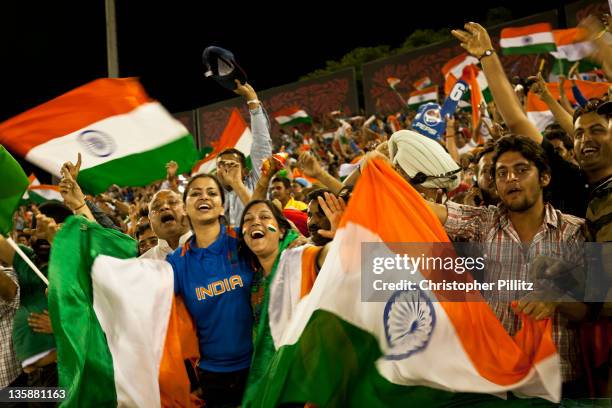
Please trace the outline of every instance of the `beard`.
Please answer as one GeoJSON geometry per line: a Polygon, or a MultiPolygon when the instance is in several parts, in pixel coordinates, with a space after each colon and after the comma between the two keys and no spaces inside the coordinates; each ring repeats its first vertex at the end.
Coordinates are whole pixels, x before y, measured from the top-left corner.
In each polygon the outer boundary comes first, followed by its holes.
{"type": "Polygon", "coordinates": [[[504,203],[509,210],[515,212],[523,212],[531,208],[535,203],[535,201],[532,202],[526,198],[526,197],[519,200],[516,200],[509,204],[504,203]]]}
{"type": "Polygon", "coordinates": [[[480,189],[481,193],[483,200],[483,201],[486,206],[491,205],[497,205],[500,201],[500,199],[496,192],[492,194],[489,190],[485,189],[480,189]]]}

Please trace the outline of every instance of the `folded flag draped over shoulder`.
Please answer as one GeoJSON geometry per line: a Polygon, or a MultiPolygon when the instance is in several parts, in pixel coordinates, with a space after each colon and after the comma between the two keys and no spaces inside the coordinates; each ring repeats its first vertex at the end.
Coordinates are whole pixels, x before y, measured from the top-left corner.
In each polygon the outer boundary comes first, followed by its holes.
{"type": "Polygon", "coordinates": [[[137,254],[135,240],[113,229],[106,229],[79,216],[69,218],[55,238],[49,269],[49,309],[57,345],[59,385],[66,390],[67,399],[61,405],[65,407],[105,406],[161,406],[168,407],[197,405],[198,400],[192,397],[184,360],[194,361],[199,357],[195,328],[186,309],[180,300],[174,298],[172,270],[168,262],[132,259],[137,254]]]}
{"type": "Polygon", "coordinates": [[[197,163],[192,170],[192,174],[209,173],[216,169],[216,160],[218,153],[227,148],[234,148],[242,152],[248,159],[250,154],[253,138],[250,128],[242,117],[238,109],[233,108],[231,112],[228,122],[219,140],[215,143],[213,151],[197,163]]]}
{"type": "Polygon", "coordinates": [[[99,79],[72,90],[50,101],[31,109],[0,124],[0,142],[36,165],[56,176],[60,176],[60,168],[64,162],[75,160],[79,151],[83,154],[83,162],[78,180],[84,190],[92,194],[103,192],[112,184],[123,186],[143,186],[165,177],[165,164],[172,159],[178,163],[180,172],[188,172],[199,157],[192,137],[184,126],[170,115],[159,103],[149,98],[136,78],[123,78],[119,79],[99,79]]]}
{"type": "Polygon", "coordinates": [[[550,23],[539,23],[520,27],[510,27],[502,29],[501,34],[500,44],[503,55],[520,55],[545,53],[556,50],[555,41],[550,23]]]}
{"type": "MultiPolygon", "coordinates": [[[[541,100],[535,93],[529,91],[527,99],[527,116],[537,127],[542,132],[547,126],[555,121],[553,114],[546,103],[541,100]]],[[[576,85],[582,94],[586,99],[595,98],[600,98],[608,92],[608,89],[612,84],[605,82],[596,82],[575,80],[576,85]]],[[[564,85],[565,93],[568,99],[573,104],[577,104],[573,94],[571,81],[566,81],[564,85]]],[[[554,99],[560,98],[559,83],[548,83],[546,84],[554,99]]]]}
{"type": "Polygon", "coordinates": [[[0,147],[0,170],[3,180],[0,186],[0,234],[5,235],[11,231],[12,227],[13,214],[17,208],[24,193],[29,183],[28,178],[19,164],[1,144],[0,147]]]}
{"type": "Polygon", "coordinates": [[[304,110],[297,107],[291,107],[289,108],[283,109],[273,113],[273,117],[279,125],[284,126],[293,126],[301,123],[306,124],[312,124],[312,119],[304,110]]]}
{"type": "MultiPolygon", "coordinates": [[[[242,406],[273,407],[286,402],[299,403],[309,402],[321,406],[361,406],[374,407],[399,406],[407,401],[416,406],[434,406],[470,404],[499,405],[507,402],[489,394],[504,395],[508,390],[523,396],[536,396],[559,402],[561,389],[559,356],[552,341],[552,322],[524,319],[521,330],[512,338],[508,335],[489,306],[483,301],[453,302],[437,301],[438,293],[419,291],[396,291],[384,302],[363,302],[362,297],[361,251],[363,242],[449,242],[442,226],[417,192],[384,162],[377,160],[367,165],[349,203],[324,264],[309,295],[299,303],[265,375],[261,380],[254,400],[242,406]]],[[[417,270],[414,275],[404,274],[405,279],[422,280],[426,272],[417,270]]],[[[525,400],[524,405],[532,405],[540,400],[525,400]]],[[[395,256],[390,247],[384,247],[390,257],[395,256]]]]}

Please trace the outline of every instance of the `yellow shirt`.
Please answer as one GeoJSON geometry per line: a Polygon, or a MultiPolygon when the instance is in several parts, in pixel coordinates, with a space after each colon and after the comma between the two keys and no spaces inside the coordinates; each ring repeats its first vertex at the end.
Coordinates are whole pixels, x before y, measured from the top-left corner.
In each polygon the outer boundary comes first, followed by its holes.
{"type": "Polygon", "coordinates": [[[300,211],[306,210],[308,206],[307,205],[307,204],[301,201],[297,201],[292,196],[285,206],[284,209],[296,209],[300,211]]]}

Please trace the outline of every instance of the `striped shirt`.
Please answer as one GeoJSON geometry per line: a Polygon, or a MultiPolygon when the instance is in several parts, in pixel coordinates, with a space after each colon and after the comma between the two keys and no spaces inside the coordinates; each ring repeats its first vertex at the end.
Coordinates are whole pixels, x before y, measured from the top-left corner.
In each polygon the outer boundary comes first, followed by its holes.
{"type": "MultiPolygon", "coordinates": [[[[18,286],[17,292],[15,298],[10,302],[6,302],[0,298],[0,389],[5,388],[18,377],[21,372],[21,367],[15,355],[12,338],[13,326],[13,320],[20,303],[20,291],[18,286]]],[[[16,284],[18,284],[16,276],[12,268],[3,268],[0,273],[4,273],[16,284]]]]}
{"type": "MultiPolygon", "coordinates": [[[[546,204],[543,223],[531,242],[522,243],[503,206],[473,207],[447,201],[448,216],[444,226],[451,240],[482,243],[486,261],[485,282],[496,282],[503,280],[519,280],[530,282],[528,278],[529,267],[537,256],[543,255],[564,260],[580,266],[584,265],[583,253],[584,233],[584,220],[555,210],[550,204],[546,204]]],[[[561,358],[562,377],[564,381],[569,381],[577,378],[581,371],[581,360],[578,343],[577,328],[562,315],[557,312],[553,320],[553,337],[561,358]]],[[[510,304],[514,300],[528,294],[528,292],[497,290],[483,293],[485,298],[509,334],[514,335],[519,328],[520,322],[519,318],[513,311],[510,304]]]]}
{"type": "MultiPolygon", "coordinates": [[[[261,176],[261,167],[264,160],[272,155],[272,143],[270,135],[270,128],[268,116],[261,105],[255,109],[250,111],[251,123],[251,130],[253,138],[253,142],[251,146],[250,157],[252,165],[252,169],[245,178],[244,184],[251,194],[254,190],[261,176]]],[[[229,226],[238,226],[245,206],[241,201],[236,192],[225,190],[225,214],[229,222],[229,226]]]]}

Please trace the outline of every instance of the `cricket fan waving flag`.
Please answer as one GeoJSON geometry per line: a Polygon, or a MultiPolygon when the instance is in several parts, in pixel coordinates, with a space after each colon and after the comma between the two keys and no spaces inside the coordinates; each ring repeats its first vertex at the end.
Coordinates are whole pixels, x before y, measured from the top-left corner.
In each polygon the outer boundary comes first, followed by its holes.
{"type": "Polygon", "coordinates": [[[143,186],[165,177],[164,165],[172,159],[178,163],[180,172],[188,172],[199,157],[192,137],[184,126],[167,112],[160,103],[149,98],[136,78],[107,79],[96,80],[74,89],[50,101],[31,109],[0,124],[0,143],[39,167],[58,177],[62,164],[69,161],[81,151],[83,158],[83,164],[77,181],[87,193],[96,194],[104,191],[112,184],[123,186],[143,186]]]}
{"type": "MultiPolygon", "coordinates": [[[[390,243],[420,243],[428,246],[449,241],[443,227],[418,193],[381,158],[370,157],[345,211],[324,264],[308,297],[302,300],[279,341],[275,340],[276,352],[260,382],[255,399],[242,406],[255,407],[274,407],[287,403],[311,403],[321,407],[338,406],[388,407],[405,405],[407,401],[416,406],[503,405],[508,391],[522,397],[537,397],[559,402],[561,391],[560,358],[552,340],[552,321],[523,318],[521,331],[510,337],[478,291],[471,292],[468,301],[448,301],[444,294],[432,290],[408,289],[391,290],[381,302],[370,302],[361,295],[368,275],[374,272],[361,257],[368,254],[363,243],[379,243],[379,250],[393,257],[397,254],[390,243]]],[[[420,281],[432,278],[426,270],[415,268],[413,273],[403,273],[404,279],[420,281]]],[[[545,400],[512,401],[532,406],[545,400]]]]}

